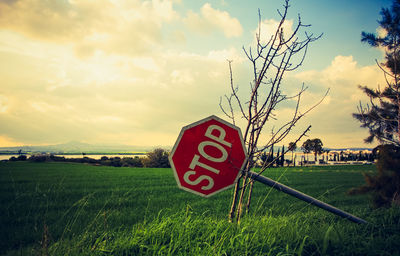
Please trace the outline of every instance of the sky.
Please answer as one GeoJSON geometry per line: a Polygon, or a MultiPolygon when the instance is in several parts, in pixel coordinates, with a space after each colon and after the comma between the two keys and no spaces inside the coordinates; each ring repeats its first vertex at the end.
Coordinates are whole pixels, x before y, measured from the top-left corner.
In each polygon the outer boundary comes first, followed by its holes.
{"type": "MultiPolygon", "coordinates": [[[[232,61],[233,76],[245,103],[251,79],[250,64],[242,49],[253,46],[258,25],[258,8],[261,14],[262,33],[267,37],[274,29],[280,17],[276,9],[282,9],[284,1],[278,0],[216,0],[206,1],[184,0],[51,0],[0,0],[0,146],[42,145],[66,143],[72,141],[103,145],[122,144],[126,145],[170,147],[174,144],[182,127],[213,114],[227,120],[219,106],[220,98],[230,93],[228,60],[232,61]]],[[[390,7],[391,2],[384,0],[340,0],[332,1],[310,0],[291,0],[286,28],[290,32],[300,17],[303,23],[313,25],[304,30],[315,35],[324,34],[321,38],[310,45],[305,61],[299,69],[286,74],[282,83],[282,90],[289,95],[299,90],[303,83],[307,88],[300,109],[304,111],[322,98],[329,87],[329,93],[323,102],[302,119],[283,143],[287,144],[301,134],[308,125],[313,125],[307,138],[320,138],[326,148],[374,147],[362,141],[368,134],[352,116],[360,101],[367,104],[368,100],[357,87],[362,84],[374,88],[385,85],[383,74],[377,67],[376,60],[383,60],[383,50],[372,48],[360,42],[362,31],[377,33],[381,7],[390,7]]],[[[270,122],[265,129],[265,140],[271,129],[291,116],[294,105],[290,103],[278,106],[276,111],[277,123],[270,122]]],[[[239,126],[244,130],[244,123],[239,121],[239,126]]]]}

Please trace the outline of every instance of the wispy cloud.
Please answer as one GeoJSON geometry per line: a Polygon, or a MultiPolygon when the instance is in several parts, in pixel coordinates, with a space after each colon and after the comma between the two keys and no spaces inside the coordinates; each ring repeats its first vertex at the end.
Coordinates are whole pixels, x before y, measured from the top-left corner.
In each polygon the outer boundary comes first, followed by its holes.
{"type": "MultiPolygon", "coordinates": [[[[226,59],[233,60],[235,84],[242,86],[239,93],[243,96],[250,81],[251,70],[240,47],[253,43],[254,37],[243,38],[258,31],[256,10],[250,9],[252,22],[238,18],[244,12],[235,10],[232,3],[221,1],[197,4],[175,0],[101,0],[77,1],[8,0],[0,2],[0,76],[2,80],[0,88],[0,145],[59,143],[74,140],[92,143],[106,143],[148,145],[172,145],[181,127],[191,122],[212,114],[222,115],[218,105],[220,96],[228,93],[229,71],[226,59]]],[[[362,96],[356,85],[363,84],[373,86],[381,82],[379,71],[373,66],[360,66],[352,56],[337,56],[330,65],[320,70],[306,70],[286,77],[290,92],[305,82],[311,89],[304,100],[305,106],[318,100],[327,87],[332,88],[329,98],[304,121],[314,124],[313,132],[327,137],[332,144],[340,140],[341,134],[346,134],[352,129],[358,129],[350,114],[356,110],[356,104],[362,96]]],[[[266,41],[271,35],[278,23],[272,16],[262,21],[262,31],[266,41]]],[[[279,109],[284,114],[290,113],[293,109],[290,104],[279,109]]],[[[288,32],[293,30],[293,20],[288,20],[284,28],[288,32]]],[[[358,130],[351,135],[361,141],[358,130]]],[[[241,7],[249,5],[243,1],[241,7]]],[[[344,143],[351,141],[343,138],[344,143]]]]}
{"type": "Polygon", "coordinates": [[[243,29],[238,19],[231,17],[229,13],[225,11],[221,11],[213,8],[208,2],[202,6],[200,14],[196,13],[192,11],[188,11],[187,16],[183,20],[184,24],[194,31],[204,34],[209,34],[216,31],[222,31],[225,36],[229,38],[232,37],[237,37],[242,35],[243,29]]]}
{"type": "Polygon", "coordinates": [[[310,92],[302,102],[315,102],[325,89],[330,88],[329,94],[325,101],[306,117],[305,121],[309,122],[313,125],[312,132],[313,136],[319,137],[327,142],[325,144],[334,146],[359,145],[363,145],[363,140],[367,135],[367,130],[359,128],[360,123],[352,117],[352,113],[356,113],[359,102],[368,103],[368,98],[358,88],[359,85],[365,85],[375,89],[379,85],[384,85],[384,78],[382,73],[376,65],[366,66],[360,66],[352,56],[336,56],[329,66],[320,71],[312,70],[301,72],[295,75],[298,80],[303,81],[311,88],[310,92]]]}

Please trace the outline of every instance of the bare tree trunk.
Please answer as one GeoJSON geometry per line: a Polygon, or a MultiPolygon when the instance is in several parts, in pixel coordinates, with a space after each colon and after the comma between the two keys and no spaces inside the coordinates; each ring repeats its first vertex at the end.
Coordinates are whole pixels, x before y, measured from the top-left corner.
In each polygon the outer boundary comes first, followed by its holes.
{"type": "Polygon", "coordinates": [[[254,184],[254,180],[251,180],[250,183],[249,193],[247,202],[246,207],[246,214],[248,214],[250,210],[250,206],[251,202],[252,194],[254,184]]]}
{"type": "Polygon", "coordinates": [[[294,151],[292,149],[292,162],[293,166],[295,166],[294,161],[294,151]]]}
{"type": "Polygon", "coordinates": [[[236,182],[236,184],[235,185],[233,197],[230,211],[228,216],[229,222],[232,222],[235,215],[235,213],[237,202],[238,191],[240,179],[236,182]]]}
{"type": "Polygon", "coordinates": [[[237,223],[240,223],[240,221],[242,213],[243,205],[243,201],[247,185],[246,187],[246,185],[248,181],[248,175],[247,172],[243,180],[243,184],[241,190],[238,206],[237,213],[236,212],[237,223]]]}
{"type": "MultiPolygon", "coordinates": [[[[249,179],[248,174],[259,160],[262,154],[281,141],[287,136],[298,121],[305,115],[321,103],[323,99],[307,109],[299,111],[301,98],[306,89],[303,84],[295,95],[290,96],[283,94],[281,83],[286,72],[294,71],[301,66],[305,58],[309,44],[319,39],[322,35],[318,36],[305,32],[302,40],[299,35],[301,30],[310,27],[303,24],[299,15],[298,20],[292,31],[284,31],[289,5],[289,0],[284,0],[284,6],[282,12],[278,11],[281,19],[274,33],[267,42],[261,39],[261,27],[262,23],[260,11],[255,48],[243,49],[245,54],[251,64],[252,72],[249,89],[249,99],[240,99],[238,92],[238,88],[234,83],[232,68],[232,61],[229,61],[230,83],[231,94],[220,100],[220,106],[223,112],[234,123],[238,119],[234,116],[239,114],[241,119],[247,121],[243,136],[247,148],[248,162],[241,178],[241,189],[239,181],[236,183],[229,215],[229,220],[239,222],[244,208],[245,212],[249,212],[251,203],[253,188],[253,181],[249,179]],[[292,116],[275,130],[273,122],[269,139],[260,142],[266,124],[276,119],[276,105],[295,99],[296,103],[292,116]],[[244,207],[244,200],[247,196],[247,201],[244,207]],[[224,102],[227,109],[223,108],[224,102]]],[[[272,162],[263,165],[260,172],[261,173],[271,166],[278,159],[274,158],[272,162]]],[[[311,128],[309,126],[296,142],[311,128]]]]}
{"type": "Polygon", "coordinates": [[[397,140],[399,147],[400,145],[400,97],[399,92],[400,94],[399,88],[400,84],[398,84],[397,74],[396,77],[395,81],[397,89],[396,95],[397,97],[397,109],[398,113],[397,118],[397,140]]]}

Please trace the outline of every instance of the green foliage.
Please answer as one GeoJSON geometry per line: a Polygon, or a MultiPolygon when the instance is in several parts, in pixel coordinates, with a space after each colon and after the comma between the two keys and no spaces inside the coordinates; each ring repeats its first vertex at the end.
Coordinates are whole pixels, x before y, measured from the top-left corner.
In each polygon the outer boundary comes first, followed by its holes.
{"type": "Polygon", "coordinates": [[[25,155],[20,155],[17,157],[17,161],[23,161],[27,160],[27,156],[25,155]]]}
{"type": "Polygon", "coordinates": [[[400,148],[393,145],[382,145],[378,147],[378,155],[377,168],[378,172],[376,175],[364,174],[366,184],[358,188],[354,188],[349,191],[349,194],[354,194],[371,193],[373,206],[377,208],[394,204],[400,205],[400,148]]]}
{"type": "Polygon", "coordinates": [[[265,151],[261,153],[260,158],[260,159],[262,163],[266,162],[268,158],[268,155],[265,151]]]}
{"type": "Polygon", "coordinates": [[[297,144],[294,142],[290,142],[288,146],[289,151],[293,152],[292,153],[292,157],[291,161],[294,167],[295,165],[294,152],[297,148],[297,144]]]}
{"type": "Polygon", "coordinates": [[[310,153],[311,151],[311,141],[310,139],[306,139],[308,140],[306,141],[302,144],[301,150],[306,154],[310,153]]]}
{"type": "Polygon", "coordinates": [[[400,0],[393,0],[392,9],[382,8],[381,13],[381,18],[378,22],[381,30],[387,33],[381,36],[373,33],[362,32],[362,37],[361,41],[366,43],[373,47],[378,47],[385,50],[385,62],[378,64],[382,70],[387,82],[387,86],[382,90],[379,89],[375,90],[362,85],[360,88],[370,99],[370,105],[364,107],[360,104],[358,113],[354,113],[353,117],[361,123],[361,127],[368,129],[370,134],[364,141],[371,144],[375,139],[382,143],[388,143],[400,146],[399,136],[400,118],[399,114],[400,94],[399,90],[400,86],[399,82],[400,80],[400,0]]]}
{"type": "Polygon", "coordinates": [[[367,43],[373,47],[378,47],[385,50],[385,62],[377,65],[382,69],[387,85],[383,90],[378,89],[376,90],[363,86],[359,86],[370,99],[371,106],[363,107],[360,103],[359,113],[354,113],[352,116],[361,122],[361,127],[367,128],[370,135],[364,140],[369,143],[378,140],[382,145],[378,147],[379,151],[379,155],[377,163],[378,174],[373,176],[371,175],[365,175],[366,185],[353,189],[349,191],[350,194],[365,193],[371,192],[373,207],[389,206],[395,203],[400,205],[400,140],[400,115],[399,111],[400,105],[400,20],[400,0],[394,0],[391,9],[382,8],[381,13],[381,18],[378,22],[381,30],[387,32],[380,35],[372,33],[362,32],[362,37],[361,41],[367,43]]]}
{"type": "Polygon", "coordinates": [[[45,155],[32,155],[29,159],[30,161],[35,162],[44,162],[48,160],[49,158],[49,156],[45,155]]]}
{"type": "Polygon", "coordinates": [[[143,160],[143,163],[145,167],[154,168],[169,168],[170,166],[168,156],[169,156],[168,152],[163,149],[159,148],[157,148],[152,151],[152,152],[147,153],[147,157],[143,160]]]}
{"type": "MultiPolygon", "coordinates": [[[[189,205],[187,209],[174,213],[160,213],[157,218],[143,225],[135,225],[131,230],[119,232],[100,231],[95,235],[78,236],[53,245],[50,249],[50,253],[54,255],[60,255],[67,251],[75,255],[102,255],[106,254],[121,255],[206,255],[214,256],[223,255],[333,255],[382,255],[382,253],[395,254],[400,252],[398,239],[400,235],[394,235],[389,228],[374,228],[369,225],[345,225],[344,221],[333,223],[332,218],[321,212],[310,212],[284,217],[264,216],[258,219],[250,218],[244,218],[240,226],[223,220],[213,218],[205,213],[201,214],[192,211],[189,205]],[[380,240],[386,238],[390,239],[387,241],[380,240]],[[368,236],[362,235],[366,233],[371,234],[368,236]]],[[[400,211],[396,210],[393,217],[388,217],[388,222],[395,223],[400,211]]]]}
{"type": "Polygon", "coordinates": [[[139,168],[118,168],[70,163],[1,162],[0,167],[0,202],[2,206],[0,217],[0,255],[67,255],[398,255],[400,251],[400,208],[372,210],[368,207],[366,196],[344,197],[345,190],[362,183],[361,173],[375,172],[375,166],[340,166],[284,168],[269,169],[265,175],[367,220],[372,224],[364,225],[355,224],[260,184],[254,186],[254,210],[243,218],[240,225],[229,223],[227,217],[232,191],[224,191],[209,200],[178,189],[171,169],[139,168]]]}
{"type": "Polygon", "coordinates": [[[102,156],[99,160],[85,156],[80,158],[67,158],[50,154],[42,154],[38,155],[33,155],[27,159],[26,155],[21,155],[17,157],[11,157],[8,161],[23,161],[28,160],[32,162],[64,162],[81,163],[85,163],[95,165],[100,165],[118,167],[143,167],[142,159],[137,156],[133,157],[112,157],[102,156]]]}
{"type": "Polygon", "coordinates": [[[123,157],[122,160],[123,164],[121,165],[124,167],[143,167],[143,164],[141,159],[137,156],[133,157],[123,157]]]}
{"type": "Polygon", "coordinates": [[[274,145],[273,145],[269,148],[269,152],[268,153],[264,151],[265,152],[262,152],[260,156],[261,164],[262,165],[266,166],[270,164],[274,161],[274,145]]]}
{"type": "Polygon", "coordinates": [[[284,158],[285,152],[285,148],[283,145],[282,149],[282,153],[280,157],[279,164],[279,166],[283,167],[284,165],[285,159],[284,158]]]}
{"type": "Polygon", "coordinates": [[[301,147],[304,153],[308,153],[313,152],[315,156],[315,161],[317,161],[317,155],[323,153],[323,145],[322,141],[318,138],[314,138],[316,139],[307,139],[302,145],[302,147],[301,147]]]}
{"type": "Polygon", "coordinates": [[[290,142],[288,146],[289,151],[293,151],[292,152],[296,150],[297,148],[297,146],[295,142],[290,142]]]}

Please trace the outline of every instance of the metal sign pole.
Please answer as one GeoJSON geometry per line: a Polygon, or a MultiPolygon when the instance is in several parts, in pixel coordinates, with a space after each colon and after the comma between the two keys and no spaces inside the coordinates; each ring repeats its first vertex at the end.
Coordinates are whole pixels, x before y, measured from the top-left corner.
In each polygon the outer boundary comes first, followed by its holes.
{"type": "Polygon", "coordinates": [[[266,177],[250,171],[249,173],[249,177],[254,180],[258,181],[275,189],[283,192],[313,205],[321,208],[332,213],[356,223],[368,223],[364,220],[348,213],[328,204],[321,201],[303,193],[289,187],[266,177]]]}

